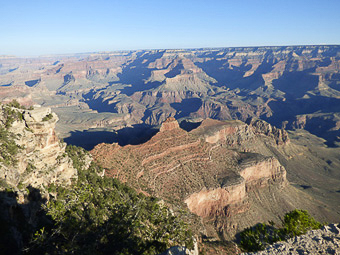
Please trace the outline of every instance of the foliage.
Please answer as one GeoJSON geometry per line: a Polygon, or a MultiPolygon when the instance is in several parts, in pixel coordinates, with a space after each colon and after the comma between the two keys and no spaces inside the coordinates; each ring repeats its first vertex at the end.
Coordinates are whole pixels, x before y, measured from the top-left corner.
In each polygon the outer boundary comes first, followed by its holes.
{"type": "Polygon", "coordinates": [[[20,150],[20,146],[16,144],[15,139],[15,135],[8,131],[11,126],[15,120],[23,120],[23,113],[14,108],[20,108],[21,106],[17,101],[13,100],[12,102],[6,105],[2,105],[2,109],[3,125],[0,125],[0,162],[2,162],[7,166],[11,165],[13,166],[17,163],[16,156],[19,150],[20,150]]]}
{"type": "Polygon", "coordinates": [[[101,177],[97,174],[103,171],[100,167],[92,163],[87,171],[83,169],[85,151],[75,146],[68,146],[67,151],[71,158],[76,159],[74,163],[78,171],[78,181],[70,188],[54,186],[49,189],[57,192],[56,198],[49,201],[45,208],[48,214],[54,220],[54,225],[40,230],[33,236],[29,252],[40,254],[159,254],[171,246],[184,245],[189,248],[193,247],[192,235],[187,225],[172,213],[167,207],[163,205],[155,198],[145,196],[136,192],[116,179],[105,177],[101,177]]]}
{"type": "Polygon", "coordinates": [[[26,167],[26,173],[30,173],[34,171],[36,168],[31,162],[29,162],[26,167]]]}
{"type": "Polygon", "coordinates": [[[241,247],[248,252],[252,252],[262,250],[267,246],[272,244],[278,241],[283,241],[295,236],[305,234],[309,230],[322,228],[322,224],[316,221],[313,217],[309,215],[307,211],[296,209],[284,215],[284,219],[282,222],[282,228],[275,228],[273,222],[271,222],[267,225],[263,223],[258,224],[252,227],[248,228],[244,230],[239,234],[241,247]]]}
{"type": "Polygon", "coordinates": [[[241,239],[240,243],[242,247],[246,250],[250,252],[261,250],[262,250],[269,244],[271,244],[284,239],[282,235],[282,231],[279,230],[272,226],[264,224],[265,223],[259,223],[253,227],[247,228],[245,230],[240,233],[240,239],[241,239]]]}
{"type": "Polygon", "coordinates": [[[14,108],[10,106],[10,104],[3,106],[3,112],[5,120],[5,127],[7,128],[11,127],[11,126],[15,120],[19,120],[19,121],[23,120],[23,116],[22,112],[21,112],[14,108]]]}
{"type": "Polygon", "coordinates": [[[85,166],[85,157],[87,152],[83,149],[83,148],[72,145],[68,145],[65,150],[68,155],[72,160],[73,164],[73,167],[77,169],[79,171],[83,170],[83,169],[85,166]]]}
{"type": "Polygon", "coordinates": [[[19,109],[26,109],[24,106],[20,105],[20,103],[16,100],[15,99],[13,100],[9,103],[8,102],[7,106],[12,107],[19,109]]]}
{"type": "Polygon", "coordinates": [[[49,113],[51,114],[48,114],[44,117],[43,117],[42,121],[47,121],[53,118],[53,114],[49,113]]]}
{"type": "Polygon", "coordinates": [[[15,158],[20,148],[15,142],[13,136],[6,128],[0,127],[0,162],[2,162],[6,165],[15,165],[17,162],[16,158],[15,158]]]}
{"type": "Polygon", "coordinates": [[[304,234],[309,230],[318,229],[322,227],[321,223],[316,221],[312,216],[310,216],[306,210],[299,210],[295,209],[284,216],[283,225],[283,229],[287,237],[291,238],[292,237],[304,234]]]}

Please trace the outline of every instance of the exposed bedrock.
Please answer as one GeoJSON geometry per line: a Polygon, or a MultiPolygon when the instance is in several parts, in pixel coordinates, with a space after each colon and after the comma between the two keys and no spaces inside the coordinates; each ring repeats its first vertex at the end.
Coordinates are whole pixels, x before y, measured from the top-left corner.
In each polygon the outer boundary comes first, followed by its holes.
{"type": "Polygon", "coordinates": [[[28,105],[39,104],[57,109],[62,113],[58,126],[66,132],[93,127],[102,120],[107,120],[105,127],[117,129],[125,126],[143,123],[149,125],[159,125],[169,117],[193,119],[202,118],[210,118],[222,120],[238,119],[245,122],[249,117],[261,118],[278,127],[284,127],[288,129],[303,128],[314,134],[327,140],[327,145],[337,145],[339,135],[340,61],[339,45],[250,47],[178,50],[145,50],[125,52],[110,52],[29,58],[0,57],[0,98],[4,101],[9,101],[15,98],[23,104],[28,105]],[[306,123],[299,117],[308,114],[306,123]],[[320,117],[326,121],[320,122],[320,117]]]}
{"type": "MultiPolygon", "coordinates": [[[[104,167],[107,175],[121,179],[145,194],[155,195],[168,201],[186,205],[191,212],[201,217],[216,226],[232,233],[239,230],[237,216],[246,213],[254,216],[259,211],[252,209],[254,204],[252,193],[256,192],[263,193],[275,187],[274,196],[281,197],[280,192],[289,185],[286,176],[286,170],[268,149],[264,151],[266,147],[265,143],[274,146],[288,146],[285,142],[277,143],[276,135],[269,130],[275,130],[269,126],[263,129],[238,121],[221,121],[209,119],[204,120],[199,127],[188,132],[180,128],[176,119],[170,117],[162,125],[159,132],[148,141],[142,144],[136,145],[119,146],[118,144],[99,144],[91,152],[95,160],[104,167]]],[[[254,219],[250,219],[244,227],[256,223],[254,219]]],[[[266,206],[261,209],[267,212],[271,210],[266,206]]],[[[268,213],[273,216],[272,212],[268,213]]]]}
{"type": "Polygon", "coordinates": [[[286,172],[283,166],[273,157],[264,157],[260,155],[252,155],[252,156],[242,161],[240,164],[239,176],[236,181],[231,182],[219,188],[206,189],[206,188],[198,192],[191,194],[185,201],[191,211],[202,217],[213,217],[219,215],[224,215],[228,217],[241,213],[249,209],[249,205],[247,201],[249,191],[267,187],[272,184],[283,186],[287,185],[286,172]]]}
{"type": "Polygon", "coordinates": [[[0,163],[0,177],[10,184],[16,186],[21,183],[25,185],[30,185],[34,187],[38,187],[52,183],[65,184],[70,184],[72,178],[77,178],[77,171],[73,167],[71,160],[65,153],[66,144],[61,142],[57,136],[54,129],[58,118],[56,114],[51,112],[51,108],[36,108],[33,110],[25,110],[17,109],[14,111],[21,111],[22,116],[22,120],[18,120],[13,123],[9,129],[10,133],[15,136],[15,142],[20,148],[18,153],[15,157],[17,161],[15,165],[8,165],[0,163]]]}
{"type": "MultiPolygon", "coordinates": [[[[214,217],[218,215],[223,215],[230,214],[229,207],[237,208],[238,213],[248,209],[248,204],[244,203],[246,196],[245,180],[241,180],[240,183],[231,184],[225,187],[214,189],[209,190],[205,188],[199,192],[191,194],[185,201],[190,211],[202,217],[214,217]]],[[[235,211],[232,212],[235,213],[235,211]]]]}

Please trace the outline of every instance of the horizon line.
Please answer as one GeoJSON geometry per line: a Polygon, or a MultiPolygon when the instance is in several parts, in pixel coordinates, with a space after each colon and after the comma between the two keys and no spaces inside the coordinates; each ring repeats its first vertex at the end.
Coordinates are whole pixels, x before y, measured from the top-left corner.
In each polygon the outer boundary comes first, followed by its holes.
{"type": "Polygon", "coordinates": [[[267,48],[286,47],[317,47],[328,46],[332,47],[336,46],[340,46],[340,44],[293,44],[289,45],[270,45],[236,46],[220,46],[212,47],[208,46],[208,47],[178,48],[143,48],[139,49],[117,50],[110,50],[92,51],[84,52],[62,53],[56,53],[37,55],[30,55],[32,56],[24,55],[2,54],[1,53],[0,58],[41,58],[71,56],[83,55],[98,54],[104,54],[124,52],[152,51],[183,50],[213,50],[217,50],[235,48],[264,48],[269,47],[267,48]]]}

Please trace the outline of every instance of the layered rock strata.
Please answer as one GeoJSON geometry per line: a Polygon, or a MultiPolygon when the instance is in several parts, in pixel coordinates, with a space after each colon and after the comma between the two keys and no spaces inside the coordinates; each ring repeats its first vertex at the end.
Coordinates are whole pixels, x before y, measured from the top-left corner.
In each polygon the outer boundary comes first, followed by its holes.
{"type": "Polygon", "coordinates": [[[66,133],[77,130],[104,126],[100,121],[105,120],[105,126],[117,129],[129,125],[144,123],[150,125],[159,125],[169,117],[186,118],[238,119],[244,121],[251,117],[264,119],[277,127],[284,127],[289,129],[304,128],[310,132],[326,139],[330,145],[339,141],[338,137],[340,128],[339,122],[340,74],[340,45],[312,45],[306,46],[246,47],[208,49],[150,50],[111,52],[30,58],[0,57],[0,97],[2,101],[10,101],[15,98],[26,104],[37,103],[55,108],[61,112],[59,124],[66,133]]]}
{"type": "MultiPolygon", "coordinates": [[[[144,193],[155,195],[172,202],[186,203],[190,211],[204,218],[224,217],[226,219],[249,210],[251,203],[248,198],[249,192],[270,186],[285,187],[288,183],[286,179],[286,173],[284,168],[275,157],[260,155],[256,149],[264,145],[254,128],[240,121],[220,121],[208,119],[203,121],[198,128],[188,132],[180,128],[175,118],[170,118],[162,124],[159,132],[144,144],[121,146],[117,144],[99,144],[91,152],[95,160],[105,168],[106,174],[120,179],[128,183],[144,193]],[[254,145],[245,149],[249,143],[254,145]]],[[[274,138],[263,133],[272,143],[277,144],[274,138]]]]}
{"type": "Polygon", "coordinates": [[[239,174],[232,179],[230,178],[227,183],[223,183],[223,187],[212,189],[204,189],[199,192],[191,194],[185,201],[189,209],[196,214],[202,217],[211,217],[224,214],[228,217],[245,211],[250,208],[247,200],[249,191],[267,187],[274,184],[284,186],[288,184],[286,178],[286,172],[283,166],[273,157],[264,157],[260,155],[253,155],[249,158],[241,162],[238,174],[239,174]]]}

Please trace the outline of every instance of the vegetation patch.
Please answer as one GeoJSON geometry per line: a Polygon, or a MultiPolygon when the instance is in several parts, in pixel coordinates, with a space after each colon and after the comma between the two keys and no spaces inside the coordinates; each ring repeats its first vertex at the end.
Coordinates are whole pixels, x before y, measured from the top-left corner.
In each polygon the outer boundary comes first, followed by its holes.
{"type": "Polygon", "coordinates": [[[15,143],[13,135],[9,133],[7,129],[3,127],[0,127],[0,162],[3,162],[5,165],[10,166],[14,166],[17,162],[16,156],[20,149],[20,146],[15,143]]]}
{"type": "Polygon", "coordinates": [[[11,127],[15,120],[21,121],[23,120],[23,116],[22,112],[19,111],[14,108],[8,106],[8,105],[4,105],[6,106],[3,106],[3,113],[5,118],[5,122],[4,123],[6,128],[7,128],[11,127]]]}
{"type": "Polygon", "coordinates": [[[29,162],[26,167],[26,173],[32,173],[36,168],[33,164],[29,162]]]}
{"type": "Polygon", "coordinates": [[[246,251],[251,252],[263,250],[268,246],[276,242],[280,241],[284,241],[290,238],[300,235],[305,234],[307,231],[320,228],[324,225],[315,220],[312,216],[310,216],[306,210],[301,210],[295,209],[284,216],[282,223],[282,227],[278,228],[274,227],[274,223],[270,221],[269,225],[262,223],[260,223],[252,227],[244,229],[239,235],[241,247],[246,251]]]}
{"type": "Polygon", "coordinates": [[[51,200],[43,207],[53,224],[43,226],[32,236],[32,240],[27,249],[28,253],[41,254],[158,254],[173,246],[179,245],[193,248],[192,234],[187,224],[183,221],[157,199],[152,197],[147,197],[142,194],[138,194],[132,189],[113,178],[101,177],[97,174],[102,172],[102,168],[92,163],[88,170],[83,169],[84,156],[86,152],[82,149],[74,146],[68,146],[67,152],[74,161],[74,165],[78,170],[78,179],[70,188],[51,185],[48,190],[56,195],[51,200]]]}
{"type": "Polygon", "coordinates": [[[53,114],[49,113],[51,114],[48,114],[44,117],[43,117],[42,121],[47,121],[53,118],[53,114]]]}

